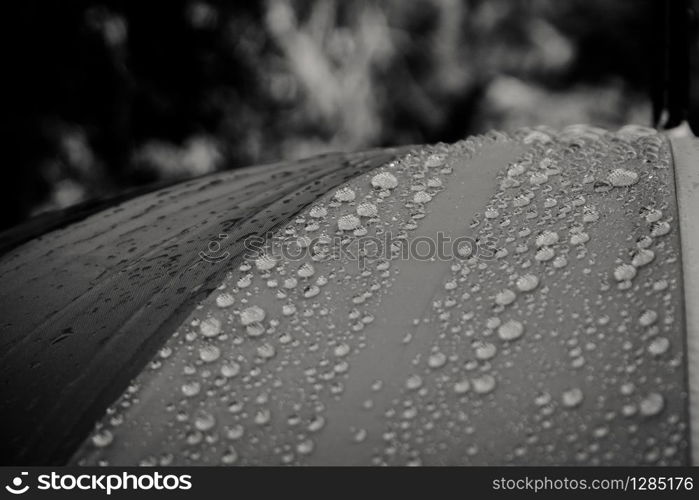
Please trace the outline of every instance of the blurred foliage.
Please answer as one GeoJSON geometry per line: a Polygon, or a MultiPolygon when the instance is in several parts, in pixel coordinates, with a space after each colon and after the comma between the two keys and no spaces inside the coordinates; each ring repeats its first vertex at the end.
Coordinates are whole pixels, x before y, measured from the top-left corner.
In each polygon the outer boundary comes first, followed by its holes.
{"type": "Polygon", "coordinates": [[[289,160],[329,150],[354,150],[375,146],[457,140],[471,133],[542,123],[553,126],[584,122],[607,126],[650,121],[648,54],[653,50],[651,0],[382,0],[270,0],[258,3],[213,1],[25,1],[13,5],[7,17],[14,29],[9,79],[12,90],[5,95],[11,119],[11,153],[5,167],[3,228],[41,211],[68,206],[86,199],[115,194],[144,183],[174,180],[222,169],[282,159],[289,160]]]}

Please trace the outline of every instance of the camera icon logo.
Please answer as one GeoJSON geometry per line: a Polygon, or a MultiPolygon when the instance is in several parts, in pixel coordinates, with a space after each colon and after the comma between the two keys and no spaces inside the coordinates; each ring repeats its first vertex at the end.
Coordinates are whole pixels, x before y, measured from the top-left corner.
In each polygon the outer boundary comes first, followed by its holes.
{"type": "Polygon", "coordinates": [[[201,250],[199,253],[199,257],[205,261],[214,264],[221,262],[230,258],[230,253],[226,251],[222,251],[221,242],[228,238],[228,234],[223,233],[218,235],[218,239],[215,239],[209,242],[206,252],[201,250]]]}
{"type": "Polygon", "coordinates": [[[21,472],[21,475],[13,478],[10,485],[6,485],[5,488],[10,493],[17,495],[23,494],[28,491],[29,485],[22,486],[23,482],[23,476],[27,476],[29,472],[21,472]]]}

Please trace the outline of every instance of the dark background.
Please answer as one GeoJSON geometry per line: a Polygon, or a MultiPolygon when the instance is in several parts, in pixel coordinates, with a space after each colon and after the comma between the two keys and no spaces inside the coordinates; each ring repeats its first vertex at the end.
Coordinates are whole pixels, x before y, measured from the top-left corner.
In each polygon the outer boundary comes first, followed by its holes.
{"type": "MultiPolygon", "coordinates": [[[[38,214],[156,182],[165,182],[256,163],[294,159],[331,150],[351,151],[368,147],[455,140],[493,128],[512,130],[520,126],[544,124],[555,127],[582,122],[613,128],[630,122],[651,125],[650,89],[658,43],[652,0],[356,0],[271,0],[258,2],[190,1],[24,1],[5,6],[6,40],[4,114],[9,129],[2,175],[0,231],[38,214]]],[[[699,108],[691,109],[692,126],[699,124],[699,108]]],[[[699,102],[699,87],[693,86],[694,103],[699,102]]]]}

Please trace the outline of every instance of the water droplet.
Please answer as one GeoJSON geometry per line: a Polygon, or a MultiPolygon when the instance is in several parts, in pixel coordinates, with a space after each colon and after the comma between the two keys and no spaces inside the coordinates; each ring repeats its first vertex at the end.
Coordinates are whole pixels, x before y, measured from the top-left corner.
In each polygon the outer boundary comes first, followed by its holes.
{"type": "Polygon", "coordinates": [[[660,220],[661,219],[663,214],[661,210],[653,208],[648,211],[645,217],[646,222],[650,223],[654,223],[660,220]]]}
{"type": "Polygon", "coordinates": [[[258,425],[265,425],[269,423],[271,419],[271,413],[267,408],[262,408],[257,411],[254,417],[254,423],[258,425]]]}
{"type": "Polygon", "coordinates": [[[225,429],[225,435],[227,439],[232,440],[237,440],[241,438],[244,434],[245,430],[243,426],[239,424],[236,424],[232,426],[225,429]]]}
{"type": "Polygon", "coordinates": [[[553,231],[545,230],[537,236],[536,240],[536,244],[538,247],[547,246],[551,246],[559,241],[559,237],[557,233],[553,231]]]}
{"type": "Polygon", "coordinates": [[[662,291],[667,289],[668,285],[668,284],[667,280],[662,279],[653,283],[653,290],[656,291],[662,291]]]}
{"type": "Polygon", "coordinates": [[[568,263],[568,261],[565,255],[558,255],[553,261],[553,267],[558,269],[566,267],[568,263]]]}
{"type": "Polygon", "coordinates": [[[297,447],[297,452],[302,455],[308,455],[312,453],[314,449],[314,443],[311,439],[306,439],[298,444],[297,447]]]}
{"type": "Polygon", "coordinates": [[[187,397],[192,397],[197,395],[200,391],[201,387],[199,383],[195,381],[191,381],[186,383],[181,386],[181,390],[183,394],[187,397]]]}
{"type": "Polygon", "coordinates": [[[496,304],[504,306],[513,303],[516,299],[516,294],[512,290],[508,289],[504,289],[496,294],[495,299],[496,304]]]}
{"type": "Polygon", "coordinates": [[[218,319],[214,318],[207,318],[200,323],[200,331],[203,336],[208,337],[214,337],[220,334],[221,328],[221,323],[218,319]]]}
{"type": "Polygon", "coordinates": [[[432,154],[425,160],[425,166],[429,168],[435,168],[443,165],[445,160],[446,160],[446,156],[442,154],[432,154]]]}
{"type": "Polygon", "coordinates": [[[382,172],[372,177],[371,182],[372,186],[376,188],[383,189],[394,189],[398,184],[397,178],[393,174],[386,172],[382,172]]]}
{"type": "Polygon", "coordinates": [[[367,435],[367,431],[364,429],[358,429],[355,433],[353,437],[353,441],[357,443],[361,443],[362,442],[366,439],[367,435]]]}
{"type": "Polygon", "coordinates": [[[265,318],[266,314],[264,310],[257,306],[251,306],[241,311],[240,316],[240,320],[242,325],[246,326],[262,322],[265,318]]]}
{"type": "Polygon", "coordinates": [[[225,308],[229,307],[234,304],[235,300],[234,296],[228,292],[224,292],[217,296],[216,301],[217,306],[221,308],[225,308]]]}
{"type": "Polygon", "coordinates": [[[419,389],[422,385],[422,378],[418,375],[411,375],[406,381],[405,385],[408,390],[415,390],[419,389]]]}
{"type": "Polygon", "coordinates": [[[614,272],[614,276],[617,281],[625,281],[633,279],[636,276],[637,272],[635,267],[631,265],[627,264],[621,264],[615,268],[614,272]]]}
{"type": "Polygon", "coordinates": [[[542,392],[535,397],[534,401],[537,406],[542,407],[546,406],[550,403],[552,398],[550,393],[546,392],[542,392]]]}
{"type": "Polygon", "coordinates": [[[428,359],[428,367],[435,369],[444,366],[447,361],[446,355],[442,353],[435,353],[430,355],[428,359]]]}
{"type": "Polygon", "coordinates": [[[366,202],[358,205],[356,210],[357,214],[363,217],[375,217],[378,213],[377,206],[372,203],[366,202]]]}
{"type": "Polygon", "coordinates": [[[582,403],[584,396],[583,392],[578,388],[574,388],[563,392],[562,397],[562,401],[563,405],[567,408],[573,408],[578,406],[582,403]]]}
{"type": "Polygon", "coordinates": [[[496,379],[492,375],[486,374],[479,377],[472,379],[472,384],[474,391],[478,394],[487,394],[491,392],[495,389],[496,385],[496,379]]]}
{"type": "Polygon", "coordinates": [[[347,231],[353,230],[357,228],[361,225],[360,219],[354,215],[350,214],[342,216],[338,220],[338,227],[340,230],[347,231]]]}
{"type": "Polygon", "coordinates": [[[470,389],[470,382],[466,379],[464,379],[454,384],[453,389],[456,394],[463,394],[469,391],[470,389]]]}
{"type": "Polygon", "coordinates": [[[523,207],[528,205],[531,203],[531,199],[528,196],[524,195],[517,195],[519,196],[515,197],[512,203],[514,207],[523,207]]]}
{"type": "Polygon", "coordinates": [[[264,334],[265,332],[265,328],[263,324],[261,323],[253,323],[248,325],[247,324],[246,331],[249,337],[258,337],[264,334]]]}
{"type": "Polygon", "coordinates": [[[625,383],[620,387],[620,391],[622,394],[627,396],[633,394],[635,387],[633,383],[625,383]]]}
{"type": "Polygon", "coordinates": [[[607,179],[610,184],[615,187],[627,187],[636,184],[639,178],[638,173],[625,169],[618,168],[620,169],[615,169],[610,172],[607,179]]]}
{"type": "Polygon", "coordinates": [[[351,349],[349,345],[345,343],[342,343],[335,347],[334,351],[333,351],[335,356],[338,357],[343,357],[347,355],[350,351],[351,349]]]}
{"type": "Polygon", "coordinates": [[[530,179],[529,179],[531,184],[536,185],[544,184],[544,183],[548,182],[549,178],[547,174],[543,172],[535,172],[531,174],[530,179]]]}
{"type": "Polygon", "coordinates": [[[543,262],[551,260],[555,254],[554,250],[550,247],[546,246],[541,248],[536,252],[535,257],[537,261],[543,262]]]}
{"type": "Polygon", "coordinates": [[[103,429],[95,433],[92,437],[92,441],[93,445],[99,448],[103,448],[109,446],[113,441],[113,435],[111,431],[107,429],[103,429]]]}
{"type": "Polygon", "coordinates": [[[640,315],[639,320],[640,325],[645,327],[649,326],[653,324],[657,321],[658,315],[654,310],[646,310],[640,315]]]}
{"type": "Polygon", "coordinates": [[[497,209],[490,207],[485,210],[484,215],[487,219],[493,219],[498,217],[499,213],[497,209]]]}
{"type": "Polygon", "coordinates": [[[266,343],[257,347],[256,351],[259,356],[264,359],[269,359],[273,358],[276,354],[276,349],[272,344],[266,343]]]}
{"type": "Polygon", "coordinates": [[[272,269],[277,265],[277,260],[273,257],[269,255],[265,254],[255,259],[255,264],[258,270],[263,271],[267,271],[272,269]]]}
{"type": "Polygon", "coordinates": [[[319,415],[315,415],[314,417],[309,424],[307,428],[309,432],[317,432],[321,430],[324,426],[325,424],[325,420],[323,416],[319,415]]]}
{"type": "Polygon", "coordinates": [[[432,197],[429,193],[422,191],[415,193],[413,200],[416,203],[427,203],[431,201],[432,197]]]}
{"type": "Polygon", "coordinates": [[[226,363],[221,366],[221,373],[224,377],[229,378],[233,378],[239,374],[241,368],[239,364],[235,362],[229,362],[231,363],[226,363]]]}
{"type": "Polygon", "coordinates": [[[587,243],[590,239],[590,237],[588,233],[584,232],[578,232],[580,233],[575,233],[571,235],[570,240],[570,244],[573,245],[579,245],[587,243]]]}
{"type": "Polygon", "coordinates": [[[660,221],[662,222],[657,222],[652,225],[651,230],[651,236],[656,237],[663,236],[669,233],[671,229],[670,224],[666,221],[660,221]]]}
{"type": "Polygon", "coordinates": [[[516,282],[516,285],[519,290],[525,292],[534,290],[539,284],[539,278],[532,274],[526,274],[519,277],[516,282]]]}
{"type": "Polygon", "coordinates": [[[665,403],[664,398],[661,394],[657,393],[650,393],[640,402],[639,409],[641,415],[648,417],[654,416],[660,413],[664,409],[665,403]]]}
{"type": "Polygon", "coordinates": [[[326,208],[320,205],[316,205],[311,208],[309,212],[309,215],[314,218],[322,218],[326,216],[328,212],[326,208]]]}
{"type": "Polygon", "coordinates": [[[476,358],[480,360],[487,360],[493,358],[497,352],[497,348],[494,343],[480,341],[475,345],[475,350],[476,358]]]}
{"type": "Polygon", "coordinates": [[[657,337],[651,341],[648,347],[649,353],[654,356],[660,356],[667,352],[670,346],[669,340],[665,337],[657,337]]]}
{"type": "Polygon", "coordinates": [[[211,413],[201,410],[196,415],[194,421],[194,425],[197,430],[204,432],[209,430],[213,428],[216,422],[215,417],[211,413]]]}
{"type": "Polygon", "coordinates": [[[594,208],[590,207],[584,207],[583,212],[583,222],[588,223],[590,223],[595,222],[599,220],[599,214],[594,208]]]}
{"type": "Polygon", "coordinates": [[[636,267],[641,267],[648,264],[654,260],[655,254],[652,250],[648,249],[640,248],[633,254],[632,261],[632,265],[636,267]]]}
{"type": "MultiPolygon", "coordinates": [[[[309,263],[304,263],[297,271],[298,276],[303,278],[307,278],[311,277],[315,273],[315,269],[313,265],[309,263]]],[[[294,286],[287,286],[287,284],[285,281],[285,286],[288,288],[292,288],[296,286],[295,279],[293,285],[294,286]]]]}
{"type": "Polygon", "coordinates": [[[501,339],[506,341],[510,341],[515,340],[522,336],[524,332],[524,327],[521,322],[514,320],[510,320],[498,327],[498,334],[501,339]]]}
{"type": "Polygon", "coordinates": [[[232,465],[236,463],[238,459],[238,454],[235,448],[231,446],[228,446],[224,454],[221,459],[222,464],[227,465],[232,465]]]}
{"type": "Polygon", "coordinates": [[[203,347],[199,349],[199,354],[200,358],[203,362],[208,363],[215,361],[220,357],[221,352],[219,348],[213,345],[209,345],[203,347]]]}
{"type": "Polygon", "coordinates": [[[347,187],[344,187],[337,190],[334,195],[335,199],[341,202],[350,202],[354,200],[356,196],[355,192],[351,189],[347,187]]]}

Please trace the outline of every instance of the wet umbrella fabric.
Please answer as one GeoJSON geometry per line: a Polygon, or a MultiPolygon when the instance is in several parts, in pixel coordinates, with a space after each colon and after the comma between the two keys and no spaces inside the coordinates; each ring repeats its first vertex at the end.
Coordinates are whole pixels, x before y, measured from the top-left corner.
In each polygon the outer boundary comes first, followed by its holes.
{"type": "Polygon", "coordinates": [[[122,464],[637,464],[686,464],[689,458],[682,280],[672,164],[668,140],[649,130],[631,126],[614,133],[588,127],[571,127],[559,133],[545,129],[475,137],[459,143],[316,159],[200,180],[135,199],[18,247],[0,262],[3,298],[9,306],[3,339],[3,419],[15,433],[10,450],[18,462],[65,461],[122,464]],[[243,238],[278,227],[258,257],[242,258],[243,238]],[[340,252],[355,245],[366,254],[340,252]],[[438,250],[432,244],[447,239],[450,243],[438,250]]]}

